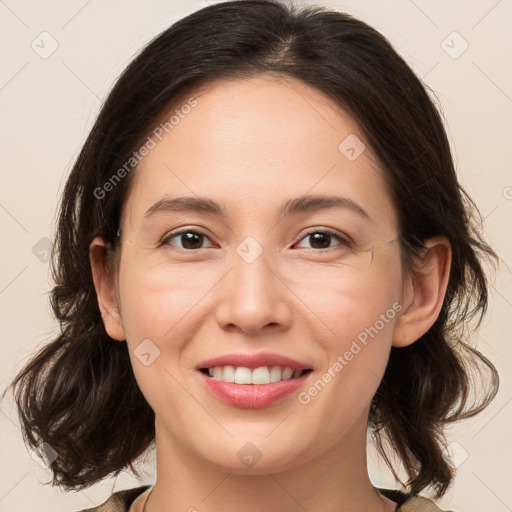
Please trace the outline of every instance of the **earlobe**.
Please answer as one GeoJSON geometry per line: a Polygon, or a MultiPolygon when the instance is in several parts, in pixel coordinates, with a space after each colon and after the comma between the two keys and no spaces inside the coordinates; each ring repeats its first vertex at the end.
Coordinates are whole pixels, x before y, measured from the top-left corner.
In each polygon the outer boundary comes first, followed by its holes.
{"type": "Polygon", "coordinates": [[[425,242],[426,250],[417,270],[408,279],[404,286],[403,309],[395,324],[393,334],[393,347],[403,347],[411,344],[425,334],[435,322],[441,310],[449,281],[452,253],[450,244],[444,236],[432,238],[425,242]]]}
{"type": "Polygon", "coordinates": [[[106,245],[102,238],[96,237],[91,243],[89,247],[89,255],[95,289],[99,307],[102,317],[105,329],[110,337],[117,340],[122,341],[126,339],[125,331],[122,325],[118,302],[115,293],[114,277],[108,275],[106,267],[106,245]]]}

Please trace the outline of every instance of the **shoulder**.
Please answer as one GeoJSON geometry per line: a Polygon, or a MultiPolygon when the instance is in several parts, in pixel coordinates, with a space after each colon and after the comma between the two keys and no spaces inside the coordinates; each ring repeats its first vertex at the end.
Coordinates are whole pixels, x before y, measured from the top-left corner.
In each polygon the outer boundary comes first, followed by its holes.
{"type": "Polygon", "coordinates": [[[379,492],[390,499],[394,501],[399,505],[395,512],[455,512],[453,511],[443,510],[436,505],[434,501],[422,496],[391,489],[382,489],[378,488],[379,492]]]}
{"type": "Polygon", "coordinates": [[[85,509],[77,512],[128,512],[129,508],[138,496],[148,489],[149,485],[124,490],[113,493],[103,504],[96,507],[85,509]]]}
{"type": "MultiPolygon", "coordinates": [[[[379,489],[380,492],[399,504],[398,512],[454,512],[452,511],[444,511],[437,506],[432,500],[418,495],[412,495],[396,490],[379,489]]],[[[149,485],[119,491],[113,494],[102,504],[94,508],[84,509],[78,512],[127,512],[132,503],[142,493],[149,488],[149,485]]]]}
{"type": "Polygon", "coordinates": [[[398,509],[398,512],[454,512],[452,511],[445,511],[441,509],[431,500],[424,497],[418,496],[414,496],[405,501],[398,509]]]}

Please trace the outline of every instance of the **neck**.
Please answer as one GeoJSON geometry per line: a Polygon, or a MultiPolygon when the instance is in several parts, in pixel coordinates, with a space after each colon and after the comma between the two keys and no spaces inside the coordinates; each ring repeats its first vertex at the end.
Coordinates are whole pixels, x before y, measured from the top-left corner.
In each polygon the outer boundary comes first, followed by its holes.
{"type": "Polygon", "coordinates": [[[295,512],[299,510],[322,510],[326,512],[362,512],[368,510],[379,512],[390,512],[396,510],[396,504],[383,496],[374,488],[368,476],[366,454],[366,422],[361,436],[351,433],[344,439],[324,452],[297,464],[291,461],[289,466],[277,471],[265,470],[255,471],[257,464],[252,467],[249,474],[240,474],[240,467],[222,468],[197,457],[156,421],[157,479],[151,493],[151,497],[144,512],[222,512],[226,510],[243,510],[247,512],[295,512]]]}

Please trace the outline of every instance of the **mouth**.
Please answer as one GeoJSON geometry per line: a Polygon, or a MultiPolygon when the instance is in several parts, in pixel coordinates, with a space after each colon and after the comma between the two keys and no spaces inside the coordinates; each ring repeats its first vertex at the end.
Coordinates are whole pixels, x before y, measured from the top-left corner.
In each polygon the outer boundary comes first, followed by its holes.
{"type": "Polygon", "coordinates": [[[203,384],[212,395],[221,401],[231,406],[242,409],[259,409],[271,406],[285,399],[293,396],[310,381],[310,376],[313,370],[278,366],[249,368],[227,365],[212,367],[201,367],[197,372],[203,384]]]}
{"type": "Polygon", "coordinates": [[[222,355],[203,361],[197,365],[196,371],[207,390],[216,398],[234,407],[245,409],[256,409],[268,407],[294,395],[301,387],[306,386],[314,369],[307,364],[282,354],[263,352],[257,353],[235,353],[222,355]]]}
{"type": "Polygon", "coordinates": [[[199,371],[208,377],[228,383],[244,385],[264,385],[289,380],[293,380],[311,372],[313,369],[295,368],[284,366],[261,366],[256,368],[252,368],[241,366],[226,365],[219,366],[199,368],[199,371]]]}

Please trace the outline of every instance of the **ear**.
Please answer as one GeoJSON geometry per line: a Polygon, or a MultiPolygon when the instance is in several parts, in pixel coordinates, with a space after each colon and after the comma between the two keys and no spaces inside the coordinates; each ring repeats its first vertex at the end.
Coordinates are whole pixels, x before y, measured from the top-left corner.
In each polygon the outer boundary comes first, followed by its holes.
{"type": "Polygon", "coordinates": [[[422,259],[418,264],[418,268],[413,275],[409,276],[404,284],[403,301],[403,309],[394,326],[392,346],[403,347],[411,344],[425,334],[437,319],[443,303],[449,279],[451,265],[452,253],[450,244],[444,236],[430,238],[425,244],[427,248],[422,259]]]}
{"type": "Polygon", "coordinates": [[[89,246],[89,255],[97,298],[105,329],[110,337],[117,340],[122,341],[126,339],[125,331],[122,325],[120,312],[117,298],[115,292],[115,285],[113,276],[109,276],[106,267],[106,245],[102,238],[96,237],[89,246]]]}

